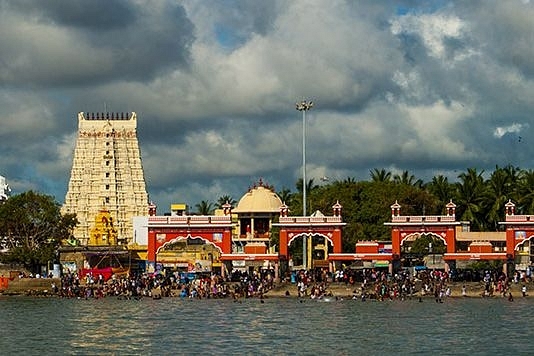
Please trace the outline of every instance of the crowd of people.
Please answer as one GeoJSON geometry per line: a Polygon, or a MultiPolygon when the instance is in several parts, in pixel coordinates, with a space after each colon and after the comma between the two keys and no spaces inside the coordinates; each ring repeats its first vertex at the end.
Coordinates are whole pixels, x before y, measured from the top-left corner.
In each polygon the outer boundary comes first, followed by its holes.
{"type": "MultiPolygon", "coordinates": [[[[437,270],[413,270],[403,269],[393,274],[389,273],[385,270],[369,268],[365,269],[357,269],[343,268],[332,273],[320,274],[303,271],[296,272],[292,279],[296,284],[298,297],[309,297],[314,299],[332,295],[331,291],[325,281],[329,281],[340,284],[344,284],[346,288],[352,291],[352,299],[360,299],[364,301],[368,299],[383,300],[415,298],[420,298],[426,296],[433,296],[437,302],[443,302],[445,298],[452,296],[454,285],[461,296],[473,295],[473,291],[468,292],[467,281],[457,276],[453,277],[454,273],[437,270]],[[462,286],[458,291],[458,285],[462,286]]],[[[520,285],[521,296],[527,296],[527,286],[532,280],[528,272],[516,272],[510,279],[502,271],[494,270],[484,270],[462,275],[470,279],[475,275],[481,288],[477,290],[478,296],[485,297],[491,297],[497,295],[513,300],[511,292],[512,284],[520,285]]]]}
{"type": "MultiPolygon", "coordinates": [[[[175,297],[195,299],[214,298],[263,298],[268,291],[275,287],[274,275],[273,271],[255,271],[251,272],[235,271],[226,278],[214,273],[184,273],[173,271],[165,273],[116,274],[107,280],[101,275],[86,274],[82,279],[77,273],[66,272],[62,275],[60,283],[52,282],[51,289],[52,294],[65,298],[95,298],[114,297],[127,299],[149,297],[156,299],[164,297],[175,297]]],[[[296,287],[296,295],[301,298],[321,299],[334,296],[331,285],[344,285],[346,289],[352,291],[351,295],[352,299],[368,300],[404,299],[416,297],[433,296],[439,302],[452,295],[451,284],[456,286],[455,293],[461,284],[455,271],[451,273],[437,270],[413,270],[403,269],[391,275],[387,270],[371,268],[361,269],[353,269],[344,267],[332,273],[326,269],[304,270],[289,272],[286,278],[281,282],[296,287]]],[[[522,296],[527,296],[527,285],[532,282],[530,271],[517,271],[509,278],[500,270],[487,270],[461,275],[470,279],[475,277],[480,284],[480,296],[484,297],[501,296],[512,300],[511,285],[518,285],[522,296]]],[[[51,276],[20,275],[19,278],[47,278],[51,276]]],[[[461,286],[461,296],[468,296],[466,284],[461,286]]],[[[293,295],[289,287],[285,295],[293,295]]]]}
{"type": "Polygon", "coordinates": [[[224,279],[220,275],[212,273],[193,274],[176,272],[165,273],[142,273],[134,275],[113,275],[108,281],[101,275],[87,274],[84,278],[80,278],[78,274],[67,272],[61,278],[61,285],[56,285],[52,282],[52,293],[64,298],[101,298],[113,296],[122,299],[138,299],[144,297],[159,299],[163,297],[175,297],[196,299],[211,298],[245,298],[258,297],[262,298],[265,293],[274,286],[272,274],[255,272],[251,273],[239,272],[233,273],[230,279],[224,279]]]}

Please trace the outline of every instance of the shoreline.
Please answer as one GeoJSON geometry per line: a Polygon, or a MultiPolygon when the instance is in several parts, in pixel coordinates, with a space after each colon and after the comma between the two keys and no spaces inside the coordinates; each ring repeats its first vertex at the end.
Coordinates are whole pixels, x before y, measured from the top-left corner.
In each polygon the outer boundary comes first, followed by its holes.
{"type": "MultiPolygon", "coordinates": [[[[512,284],[506,294],[495,292],[491,295],[484,295],[484,283],[480,282],[451,282],[445,285],[451,289],[451,294],[448,296],[443,296],[442,299],[453,298],[497,298],[508,299],[508,292],[512,293],[513,298],[533,298],[534,294],[530,293],[532,287],[534,287],[532,282],[512,284]],[[527,286],[527,293],[524,297],[521,290],[523,285],[527,286]],[[466,286],[466,294],[462,296],[462,286],[466,286]]],[[[59,279],[45,279],[20,279],[6,289],[0,290],[0,296],[58,297],[58,294],[52,292],[52,283],[59,285],[59,279]]],[[[350,285],[340,282],[326,283],[325,293],[321,298],[352,299],[356,299],[361,300],[361,289],[358,284],[350,285]]],[[[275,285],[275,287],[267,291],[261,295],[257,295],[248,299],[284,298],[305,299],[314,299],[309,295],[312,285],[307,289],[308,295],[298,297],[297,285],[289,282],[283,282],[275,285]]],[[[421,288],[419,287],[410,295],[405,295],[404,299],[435,299],[434,293],[421,293],[421,288]]],[[[369,292],[373,290],[373,286],[370,285],[366,290],[367,295],[366,300],[379,300],[374,294],[369,292]]],[[[382,300],[399,300],[403,299],[399,296],[392,298],[388,296],[382,300]]],[[[121,295],[117,296],[109,295],[103,298],[126,297],[121,295]]],[[[229,295],[221,299],[231,299],[233,298],[229,295]]],[[[144,296],[143,298],[154,298],[151,296],[144,296]]],[[[168,298],[180,297],[175,295],[168,298]]]]}
{"type": "MultiPolygon", "coordinates": [[[[527,294],[523,297],[521,291],[522,283],[511,285],[505,296],[499,292],[494,292],[493,295],[484,295],[484,283],[480,282],[451,282],[446,285],[451,288],[451,295],[443,298],[502,298],[504,299],[508,297],[508,292],[512,293],[513,298],[528,298],[534,297],[530,292],[532,283],[524,283],[527,287],[527,294]],[[466,295],[462,295],[462,286],[466,285],[466,295]]],[[[355,296],[360,300],[361,292],[361,288],[355,284],[351,286],[343,283],[329,283],[326,287],[326,292],[330,294],[334,297],[351,299],[355,296]]],[[[282,297],[299,298],[296,284],[288,283],[283,283],[268,291],[263,295],[266,297],[282,297]],[[286,296],[286,291],[289,291],[289,296],[286,296]]],[[[434,294],[429,292],[422,294],[419,287],[409,298],[435,298],[434,294]]],[[[311,299],[309,294],[301,298],[311,299]]],[[[373,287],[368,287],[367,292],[371,291],[373,287]]],[[[401,298],[392,298],[396,300],[401,298]]],[[[389,297],[383,299],[390,299],[389,297]]]]}

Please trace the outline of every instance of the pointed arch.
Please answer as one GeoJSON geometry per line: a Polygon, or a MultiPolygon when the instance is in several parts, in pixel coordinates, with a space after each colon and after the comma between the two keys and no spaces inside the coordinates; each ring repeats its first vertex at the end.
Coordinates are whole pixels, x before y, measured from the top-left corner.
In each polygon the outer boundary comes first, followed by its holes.
{"type": "Polygon", "coordinates": [[[437,238],[443,241],[444,245],[447,246],[447,242],[445,237],[440,234],[434,232],[426,231],[424,232],[417,232],[411,233],[405,236],[401,241],[400,246],[402,247],[404,244],[404,242],[412,242],[423,236],[427,236],[429,235],[433,237],[437,238]]]}
{"type": "Polygon", "coordinates": [[[517,243],[514,247],[514,251],[517,251],[519,246],[523,245],[526,241],[529,241],[533,239],[534,238],[534,234],[533,234],[528,237],[524,238],[521,242],[517,243]]]}
{"type": "Polygon", "coordinates": [[[191,239],[195,240],[199,239],[204,241],[207,244],[214,246],[221,254],[223,253],[222,248],[217,245],[213,242],[208,239],[204,238],[201,236],[193,236],[189,233],[187,236],[179,235],[167,241],[162,245],[158,247],[156,251],[156,255],[163,249],[167,246],[178,241],[183,240],[191,239]]]}
{"type": "Polygon", "coordinates": [[[288,246],[291,245],[294,240],[298,238],[304,237],[308,237],[311,235],[312,237],[317,236],[323,237],[324,239],[330,243],[330,246],[334,246],[334,242],[332,238],[332,236],[328,236],[329,234],[326,235],[322,233],[316,232],[311,232],[303,233],[305,232],[291,236],[291,237],[288,242],[288,246]]]}

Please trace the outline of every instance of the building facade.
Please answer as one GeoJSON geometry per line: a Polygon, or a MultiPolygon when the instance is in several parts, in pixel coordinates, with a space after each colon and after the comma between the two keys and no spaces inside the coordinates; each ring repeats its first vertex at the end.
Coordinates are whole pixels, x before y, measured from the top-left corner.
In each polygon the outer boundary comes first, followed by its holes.
{"type": "Polygon", "coordinates": [[[341,205],[337,202],[333,207],[333,216],[324,216],[319,211],[308,217],[288,217],[288,208],[269,185],[265,185],[261,180],[244,194],[234,209],[229,203],[223,205],[221,213],[207,216],[202,215],[172,214],[168,216],[157,216],[155,209],[150,209],[150,216],[136,225],[136,236],[140,237],[139,242],[144,241],[143,235],[147,236],[147,271],[152,272],[160,268],[166,268],[198,272],[220,272],[223,276],[237,271],[250,273],[259,272],[270,273],[276,279],[287,274],[293,267],[289,246],[295,243],[301,246],[306,238],[309,266],[303,267],[307,269],[314,268],[331,269],[334,265],[329,263],[331,254],[341,253],[341,230],[344,225],[341,216],[341,205]]]}
{"type": "Polygon", "coordinates": [[[78,134],[74,154],[70,180],[62,211],[64,213],[75,213],[79,222],[74,231],[74,237],[78,245],[85,246],[90,244],[91,232],[95,227],[95,219],[103,209],[108,211],[110,217],[108,223],[117,232],[116,245],[128,245],[134,237],[133,222],[133,216],[148,216],[148,201],[139,146],[137,136],[137,117],[135,112],[129,113],[89,113],[79,112],[78,117],[78,134]]]}

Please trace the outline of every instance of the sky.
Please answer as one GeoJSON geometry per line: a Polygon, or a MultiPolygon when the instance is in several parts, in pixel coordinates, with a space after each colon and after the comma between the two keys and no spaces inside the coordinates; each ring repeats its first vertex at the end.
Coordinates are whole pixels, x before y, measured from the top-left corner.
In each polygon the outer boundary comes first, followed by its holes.
{"type": "Polygon", "coordinates": [[[170,203],[186,203],[193,208],[203,199],[214,203],[225,194],[237,200],[260,178],[277,189],[296,190],[295,184],[302,175],[302,113],[295,109],[295,103],[307,99],[315,104],[306,115],[306,177],[324,185],[320,177],[329,177],[330,181],[346,179],[370,180],[370,171],[381,168],[396,174],[406,171],[425,182],[440,174],[455,182],[459,173],[471,168],[487,172],[510,164],[525,169],[533,169],[534,143],[534,1],[520,0],[411,1],[349,0],[242,0],[68,0],[0,0],[0,175],[6,177],[14,195],[31,189],[52,196],[62,205],[67,190],[76,138],[78,112],[136,112],[138,116],[138,136],[148,194],[161,213],[169,210],[170,203]]]}

